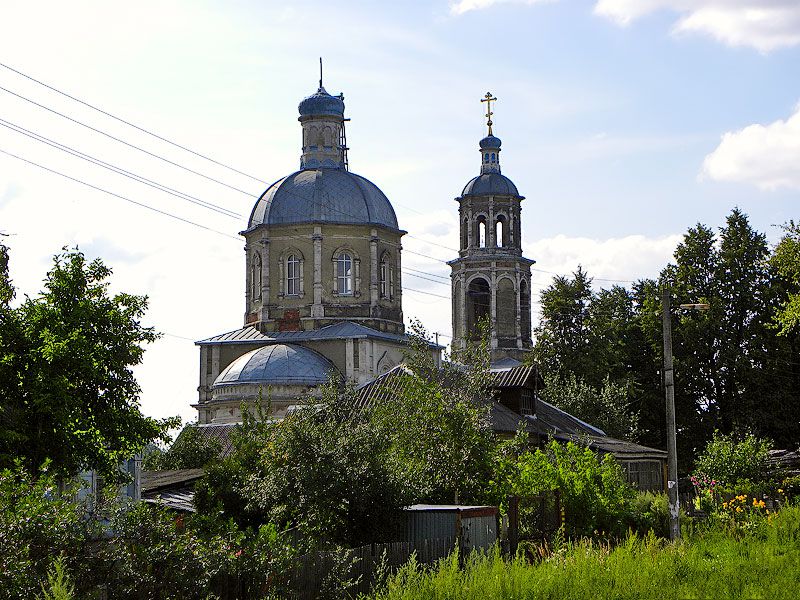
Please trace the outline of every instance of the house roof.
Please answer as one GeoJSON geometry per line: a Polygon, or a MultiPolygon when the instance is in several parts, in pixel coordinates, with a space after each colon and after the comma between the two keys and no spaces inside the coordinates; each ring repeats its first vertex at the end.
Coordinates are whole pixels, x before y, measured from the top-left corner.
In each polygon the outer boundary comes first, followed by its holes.
{"type": "Polygon", "coordinates": [[[172,509],[184,512],[195,512],[194,500],[194,485],[204,472],[203,468],[190,469],[155,471],[142,471],[141,477],[142,501],[155,504],[160,504],[172,509]]]}
{"type": "MultiPolygon", "coordinates": [[[[364,338],[386,340],[404,344],[409,343],[409,336],[379,331],[363,325],[349,321],[342,321],[319,329],[300,331],[290,331],[263,333],[253,326],[246,326],[236,330],[214,336],[194,343],[198,345],[227,344],[239,344],[295,342],[329,340],[349,338],[364,338]]],[[[430,342],[430,348],[442,347],[430,342]]]]}

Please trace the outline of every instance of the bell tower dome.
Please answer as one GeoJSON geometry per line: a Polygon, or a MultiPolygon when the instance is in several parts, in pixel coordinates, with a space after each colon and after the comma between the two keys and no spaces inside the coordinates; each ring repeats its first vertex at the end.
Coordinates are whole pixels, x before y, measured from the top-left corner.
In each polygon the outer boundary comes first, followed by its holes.
{"type": "Polygon", "coordinates": [[[469,181],[456,199],[459,204],[460,242],[459,258],[450,261],[452,292],[453,344],[457,347],[465,344],[477,334],[478,323],[485,318],[490,323],[492,362],[505,358],[522,359],[531,346],[531,267],[535,261],[522,256],[521,235],[521,196],[513,182],[501,173],[500,162],[501,140],[493,134],[491,103],[497,99],[488,92],[482,101],[487,103],[488,135],[478,142],[481,159],[480,174],[469,181]]]}

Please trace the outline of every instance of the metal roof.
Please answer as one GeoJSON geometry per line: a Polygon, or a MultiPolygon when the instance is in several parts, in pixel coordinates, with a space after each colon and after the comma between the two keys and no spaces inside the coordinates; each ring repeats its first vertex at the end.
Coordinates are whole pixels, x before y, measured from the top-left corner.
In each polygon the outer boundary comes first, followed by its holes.
{"type": "Polygon", "coordinates": [[[248,224],[248,230],[261,225],[274,225],[304,223],[369,224],[382,226],[399,231],[397,219],[390,201],[376,185],[367,179],[341,168],[326,168],[302,169],[275,182],[264,192],[254,206],[248,224]]]}
{"type": "MultiPolygon", "coordinates": [[[[379,331],[366,326],[349,321],[343,321],[319,329],[300,331],[291,331],[263,333],[253,326],[246,326],[236,330],[218,335],[196,342],[197,345],[223,344],[243,344],[285,342],[317,341],[332,339],[361,338],[381,339],[406,344],[409,340],[409,336],[379,331]]],[[[436,347],[431,342],[430,347],[436,347]]]]}
{"type": "Polygon", "coordinates": [[[514,183],[507,177],[497,172],[490,172],[475,177],[467,183],[462,192],[462,196],[499,195],[510,195],[520,197],[518,190],[514,183]]]}
{"type": "Polygon", "coordinates": [[[222,424],[203,424],[193,425],[197,430],[200,439],[204,441],[216,441],[220,446],[219,458],[224,458],[231,454],[233,450],[232,434],[236,428],[241,426],[237,423],[226,423],[222,424]]]}
{"type": "Polygon", "coordinates": [[[143,492],[149,492],[171,486],[187,484],[187,482],[194,481],[202,477],[204,471],[201,467],[192,469],[167,470],[157,471],[141,471],[141,488],[143,492]]]}
{"type": "Polygon", "coordinates": [[[213,387],[217,388],[222,386],[246,383],[257,383],[295,385],[320,385],[328,382],[338,371],[328,359],[313,350],[293,344],[271,344],[251,351],[237,358],[221,372],[214,382],[213,387]]]}
{"type": "Polygon", "coordinates": [[[533,388],[537,387],[538,372],[535,366],[517,366],[509,369],[495,370],[491,370],[492,382],[492,386],[496,388],[521,387],[526,387],[533,388]]]}

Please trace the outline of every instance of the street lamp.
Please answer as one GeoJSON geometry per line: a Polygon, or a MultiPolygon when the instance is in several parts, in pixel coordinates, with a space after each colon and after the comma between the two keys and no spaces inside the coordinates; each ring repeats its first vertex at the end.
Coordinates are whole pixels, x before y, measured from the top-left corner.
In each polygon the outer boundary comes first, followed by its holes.
{"type": "MultiPolygon", "coordinates": [[[[662,291],[664,354],[664,379],[666,399],[667,449],[668,475],[667,488],[669,504],[670,522],[670,529],[669,534],[670,540],[676,540],[680,538],[678,483],[675,414],[672,339],[671,329],[670,288],[665,284],[662,291]]],[[[684,310],[708,310],[709,305],[704,303],[696,303],[694,304],[681,304],[680,308],[684,310]]]]}

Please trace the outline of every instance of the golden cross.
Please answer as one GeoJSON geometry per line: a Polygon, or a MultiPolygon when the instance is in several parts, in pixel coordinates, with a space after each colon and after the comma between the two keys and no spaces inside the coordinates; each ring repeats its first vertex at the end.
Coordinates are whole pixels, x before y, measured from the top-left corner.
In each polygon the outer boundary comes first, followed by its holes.
{"type": "Polygon", "coordinates": [[[491,110],[491,102],[497,100],[497,98],[492,96],[491,92],[487,92],[485,96],[481,101],[482,103],[485,102],[487,103],[487,112],[485,116],[487,117],[488,133],[489,136],[493,135],[492,132],[492,127],[493,123],[491,118],[493,114],[491,110]]]}

